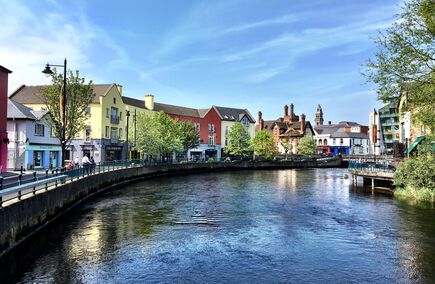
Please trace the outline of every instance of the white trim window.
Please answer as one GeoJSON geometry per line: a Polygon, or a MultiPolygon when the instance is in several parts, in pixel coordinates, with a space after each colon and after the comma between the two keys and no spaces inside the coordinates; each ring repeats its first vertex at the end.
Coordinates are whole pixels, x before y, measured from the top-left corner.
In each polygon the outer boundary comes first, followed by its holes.
{"type": "Polygon", "coordinates": [[[213,124],[208,124],[208,132],[211,133],[215,133],[215,125],[213,124]]]}
{"type": "Polygon", "coordinates": [[[85,126],[85,142],[91,142],[91,126],[85,126]]]}
{"type": "Polygon", "coordinates": [[[210,135],[209,137],[208,135],[208,145],[215,145],[215,136],[214,135],[210,135]]]}

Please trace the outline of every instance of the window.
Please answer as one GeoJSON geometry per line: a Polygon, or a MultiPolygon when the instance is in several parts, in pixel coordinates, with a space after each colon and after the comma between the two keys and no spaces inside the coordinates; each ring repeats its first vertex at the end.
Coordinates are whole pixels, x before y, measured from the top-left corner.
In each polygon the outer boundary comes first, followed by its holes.
{"type": "Polygon", "coordinates": [[[318,141],[318,145],[322,145],[322,139],[319,139],[318,141]]]}
{"type": "Polygon", "coordinates": [[[229,126],[226,126],[225,129],[225,136],[228,135],[229,131],[229,126]]]}
{"type": "Polygon", "coordinates": [[[211,145],[215,145],[215,136],[214,135],[212,136],[208,136],[208,144],[211,145]]]}
{"type": "Polygon", "coordinates": [[[55,129],[54,128],[50,128],[50,136],[52,137],[56,137],[55,133],[55,129]]]}
{"type": "Polygon", "coordinates": [[[89,126],[85,126],[85,142],[91,142],[91,127],[89,126]]]}
{"type": "Polygon", "coordinates": [[[118,136],[121,140],[122,136],[122,128],[119,128],[119,136],[118,136]]]}
{"type": "Polygon", "coordinates": [[[44,136],[44,125],[42,124],[35,124],[35,136],[44,136]]]}
{"type": "Polygon", "coordinates": [[[200,131],[200,123],[194,123],[196,130],[199,134],[200,131]]]}
{"type": "Polygon", "coordinates": [[[113,104],[116,104],[116,98],[113,98],[113,104]]]}
{"type": "Polygon", "coordinates": [[[208,132],[213,133],[215,132],[215,125],[213,124],[208,124],[208,132]]]}
{"type": "Polygon", "coordinates": [[[122,121],[122,112],[120,112],[119,115],[119,120],[122,121]]]}
{"type": "Polygon", "coordinates": [[[111,134],[110,136],[111,142],[116,143],[118,142],[118,129],[114,127],[112,127],[111,130],[111,134]]]}
{"type": "Polygon", "coordinates": [[[91,111],[90,107],[87,107],[85,110],[85,115],[91,115],[91,111]]]}
{"type": "Polygon", "coordinates": [[[327,140],[328,139],[324,139],[323,143],[324,145],[328,145],[327,140]]]}
{"type": "Polygon", "coordinates": [[[106,118],[109,118],[109,108],[106,108],[106,118]]]}
{"type": "Polygon", "coordinates": [[[242,124],[246,127],[250,126],[249,125],[249,122],[247,118],[246,119],[246,115],[241,121],[242,124]]]}
{"type": "Polygon", "coordinates": [[[333,145],[336,145],[336,140],[337,139],[333,138],[333,145]]]}
{"type": "Polygon", "coordinates": [[[343,142],[343,138],[340,138],[340,144],[343,144],[344,140],[343,142]]]}
{"type": "Polygon", "coordinates": [[[105,137],[108,138],[109,138],[109,126],[106,126],[105,129],[105,137]]]}
{"type": "Polygon", "coordinates": [[[111,109],[111,123],[114,124],[119,124],[119,122],[118,109],[113,107],[111,109]]]}

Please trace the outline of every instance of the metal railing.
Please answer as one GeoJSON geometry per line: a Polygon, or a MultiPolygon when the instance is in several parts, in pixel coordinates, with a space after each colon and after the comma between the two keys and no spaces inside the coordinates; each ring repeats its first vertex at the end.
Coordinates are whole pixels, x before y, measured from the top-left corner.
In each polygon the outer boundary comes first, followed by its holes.
{"type": "Polygon", "coordinates": [[[370,161],[363,162],[349,161],[349,165],[348,168],[351,169],[364,171],[371,172],[380,172],[393,173],[395,172],[395,168],[384,161],[382,162],[368,162],[370,161]]]}

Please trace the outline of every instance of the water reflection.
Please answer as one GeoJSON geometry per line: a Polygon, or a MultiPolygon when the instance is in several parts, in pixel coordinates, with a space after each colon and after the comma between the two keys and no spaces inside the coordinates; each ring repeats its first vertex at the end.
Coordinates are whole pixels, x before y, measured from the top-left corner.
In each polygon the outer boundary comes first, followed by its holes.
{"type": "Polygon", "coordinates": [[[429,282],[435,278],[435,226],[433,209],[420,209],[396,201],[389,196],[369,195],[354,191],[350,181],[343,179],[344,169],[307,169],[303,170],[255,171],[184,176],[150,180],[108,192],[92,199],[35,238],[33,242],[5,260],[8,266],[0,262],[0,269],[7,282],[74,282],[97,283],[178,282],[258,282],[338,282],[366,282],[389,283],[429,282]]]}

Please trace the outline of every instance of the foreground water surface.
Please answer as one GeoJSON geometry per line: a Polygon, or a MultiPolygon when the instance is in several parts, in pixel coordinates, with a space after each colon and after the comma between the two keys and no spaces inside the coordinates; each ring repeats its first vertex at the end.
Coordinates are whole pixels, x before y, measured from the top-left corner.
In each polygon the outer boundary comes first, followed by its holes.
{"type": "Polygon", "coordinates": [[[435,209],[407,205],[388,196],[372,195],[353,187],[343,176],[346,171],[341,169],[302,169],[304,170],[246,171],[156,178],[100,194],[78,207],[13,254],[0,267],[2,282],[41,283],[215,283],[363,283],[435,283],[435,209]]]}

